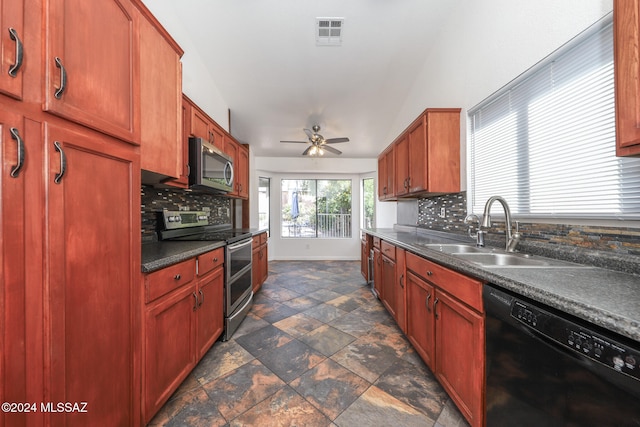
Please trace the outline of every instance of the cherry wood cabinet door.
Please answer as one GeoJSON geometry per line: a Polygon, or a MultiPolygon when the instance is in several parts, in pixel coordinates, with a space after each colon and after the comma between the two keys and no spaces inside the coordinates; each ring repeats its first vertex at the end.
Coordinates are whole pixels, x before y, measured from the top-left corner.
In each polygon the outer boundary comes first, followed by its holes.
{"type": "Polygon", "coordinates": [[[614,49],[615,79],[617,156],[630,156],[640,155],[640,0],[614,0],[614,49]]]}
{"type": "Polygon", "coordinates": [[[140,187],[139,156],[135,147],[83,128],[63,128],[48,124],[45,128],[45,143],[48,228],[47,235],[48,254],[45,262],[49,269],[48,280],[44,287],[45,299],[45,383],[47,392],[45,402],[87,402],[88,413],[59,413],[50,415],[52,425],[79,426],[137,425],[140,420],[140,313],[142,290],[139,280],[140,244],[139,191],[140,187]]]}
{"type": "Polygon", "coordinates": [[[196,332],[197,295],[195,286],[191,284],[185,286],[147,307],[145,325],[146,334],[145,347],[145,372],[144,413],[145,423],[149,421],[153,416],[169,398],[174,391],[194,367],[196,362],[194,337],[196,332]]]}
{"type": "Polygon", "coordinates": [[[200,111],[192,105],[191,111],[190,124],[190,134],[196,137],[202,138],[208,141],[212,140],[211,139],[211,135],[209,127],[209,121],[205,115],[200,111]]]}
{"type": "Polygon", "coordinates": [[[386,190],[387,192],[386,186],[387,182],[386,173],[386,165],[385,156],[383,152],[378,158],[378,200],[384,200],[386,196],[386,190]]]}
{"type": "Polygon", "coordinates": [[[369,279],[368,274],[369,276],[368,267],[368,262],[369,252],[366,237],[361,240],[361,273],[366,282],[367,280],[368,282],[369,279]]]}
{"type": "Polygon", "coordinates": [[[132,143],[137,144],[140,138],[139,57],[138,15],[128,0],[45,0],[47,10],[45,32],[47,40],[45,54],[45,79],[44,110],[132,143]]]}
{"type": "Polygon", "coordinates": [[[198,281],[198,298],[197,319],[197,334],[196,343],[197,347],[196,358],[198,361],[205,354],[222,333],[224,328],[224,289],[224,267],[219,267],[198,281]]]}
{"type": "MultiPolygon", "coordinates": [[[[421,192],[428,189],[427,176],[429,172],[428,169],[430,165],[427,156],[426,120],[424,114],[413,124],[408,133],[408,161],[409,179],[407,185],[409,193],[421,192]]],[[[434,144],[443,143],[442,141],[434,141],[434,144]]],[[[432,166],[437,168],[437,165],[432,166]]]]}
{"type": "Polygon", "coordinates": [[[182,72],[180,60],[182,53],[179,47],[151,22],[144,16],[139,20],[140,28],[140,94],[141,116],[141,168],[167,177],[178,178],[182,176],[184,167],[181,118],[182,108],[182,72]]]}
{"type": "Polygon", "coordinates": [[[382,284],[383,280],[382,275],[382,255],[380,249],[374,246],[374,289],[377,294],[378,298],[382,300],[383,296],[382,297],[383,289],[382,284]]]}
{"type": "Polygon", "coordinates": [[[248,199],[249,195],[249,149],[239,144],[237,155],[237,165],[236,169],[237,177],[237,189],[239,198],[244,199],[248,199]]]}
{"type": "Polygon", "coordinates": [[[395,142],[395,192],[398,197],[406,194],[409,192],[410,174],[410,158],[414,154],[410,151],[409,142],[409,136],[403,136],[395,142]]]}
{"type": "MultiPolygon", "coordinates": [[[[261,274],[261,266],[258,261],[262,247],[258,246],[252,249],[252,289],[255,294],[259,290],[261,286],[260,278],[261,274]]],[[[254,240],[258,238],[254,237],[254,240]]]]}
{"type": "Polygon", "coordinates": [[[435,343],[435,319],[433,315],[433,304],[435,297],[435,291],[434,287],[414,274],[408,271],[406,277],[407,307],[407,337],[423,360],[432,371],[435,371],[434,347],[435,343]]]}
{"type": "MultiPolygon", "coordinates": [[[[0,159],[2,166],[0,181],[0,401],[5,402],[42,401],[42,299],[43,267],[40,260],[44,259],[42,237],[44,199],[33,195],[43,194],[42,180],[43,158],[41,153],[42,137],[41,124],[11,112],[14,107],[0,103],[0,159]],[[21,162],[18,155],[20,145],[24,150],[21,162]]],[[[0,425],[23,427],[42,424],[42,413],[13,413],[3,411],[0,415],[0,425]]]]}
{"type": "Polygon", "coordinates": [[[484,372],[484,320],[482,316],[443,292],[437,290],[433,308],[435,313],[436,321],[436,362],[435,373],[437,378],[454,401],[471,426],[482,426],[484,410],[483,394],[484,372]]]}
{"type": "MultiPolygon", "coordinates": [[[[23,72],[25,64],[25,48],[24,44],[25,38],[24,29],[24,4],[23,0],[0,0],[0,48],[1,65],[0,82],[0,92],[18,99],[22,99],[23,89],[23,72]]],[[[34,54],[37,52],[32,49],[28,49],[34,54]]]]}
{"type": "Polygon", "coordinates": [[[398,247],[396,249],[396,275],[395,284],[396,322],[401,330],[406,333],[406,275],[405,250],[398,247]]]}
{"type": "Polygon", "coordinates": [[[395,191],[395,148],[388,151],[385,157],[386,167],[386,183],[387,191],[386,198],[393,198],[396,196],[395,191]]]}
{"type": "Polygon", "coordinates": [[[382,302],[395,320],[397,317],[397,307],[396,276],[396,262],[382,255],[382,302]]]}

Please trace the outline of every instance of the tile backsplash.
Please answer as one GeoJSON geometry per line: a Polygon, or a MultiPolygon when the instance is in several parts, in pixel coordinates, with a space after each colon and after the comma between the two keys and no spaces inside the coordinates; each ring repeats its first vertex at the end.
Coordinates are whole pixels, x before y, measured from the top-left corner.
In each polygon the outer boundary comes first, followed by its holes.
{"type": "Polygon", "coordinates": [[[224,224],[231,224],[231,199],[225,197],[202,193],[195,193],[190,191],[179,189],[172,189],[156,188],[146,185],[142,185],[141,190],[141,209],[142,241],[143,243],[157,240],[157,233],[162,227],[162,223],[158,221],[158,212],[162,212],[163,209],[174,210],[193,210],[209,212],[209,224],[213,225],[224,224]]]}
{"type": "MultiPolygon", "coordinates": [[[[522,243],[537,245],[555,245],[595,250],[620,254],[640,255],[640,229],[625,227],[606,227],[590,225],[575,225],[538,223],[519,221],[519,229],[522,235],[522,243]]],[[[467,212],[466,192],[418,199],[417,203],[418,217],[417,226],[422,228],[466,234],[467,226],[464,222],[467,212]],[[443,208],[445,213],[444,218],[440,215],[443,208]]],[[[504,245],[504,222],[493,221],[492,229],[487,236],[490,242],[504,245]]]]}

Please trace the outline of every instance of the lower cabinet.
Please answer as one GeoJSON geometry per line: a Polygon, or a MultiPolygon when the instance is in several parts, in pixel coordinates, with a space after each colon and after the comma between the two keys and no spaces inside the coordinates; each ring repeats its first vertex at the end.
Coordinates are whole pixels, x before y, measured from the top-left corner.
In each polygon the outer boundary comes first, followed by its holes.
{"type": "Polygon", "coordinates": [[[253,237],[252,250],[252,289],[255,294],[258,291],[262,285],[266,280],[268,276],[268,256],[267,233],[265,232],[253,237]]]}
{"type": "Polygon", "coordinates": [[[482,426],[484,410],[484,366],[485,362],[484,333],[484,320],[482,302],[482,283],[410,253],[406,254],[407,273],[407,337],[455,403],[463,415],[472,426],[482,426]]]}
{"type": "Polygon", "coordinates": [[[143,376],[144,422],[147,423],[164,404],[223,332],[224,288],[224,248],[219,248],[196,258],[188,260],[144,276],[145,288],[145,344],[143,376]]]}

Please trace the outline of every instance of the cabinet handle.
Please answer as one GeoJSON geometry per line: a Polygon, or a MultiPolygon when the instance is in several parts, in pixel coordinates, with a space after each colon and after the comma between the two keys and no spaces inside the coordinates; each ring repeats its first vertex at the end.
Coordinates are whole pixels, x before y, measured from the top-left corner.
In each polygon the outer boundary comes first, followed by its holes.
{"type": "Polygon", "coordinates": [[[436,320],[437,319],[439,319],[439,316],[436,309],[437,304],[439,301],[439,299],[437,298],[435,298],[433,306],[433,308],[436,320]]]}
{"type": "Polygon", "coordinates": [[[60,58],[56,56],[55,60],[56,66],[61,69],[60,70],[60,86],[54,93],[54,97],[59,100],[62,96],[66,88],[67,82],[67,73],[65,68],[62,63],[60,58]]]}
{"type": "Polygon", "coordinates": [[[201,297],[200,304],[199,302],[198,307],[202,306],[202,305],[204,301],[204,291],[203,293],[202,289],[198,289],[200,290],[198,291],[201,297]]]}
{"type": "Polygon", "coordinates": [[[402,274],[399,281],[400,281],[400,287],[403,288],[404,288],[404,274],[402,274]]]}
{"type": "Polygon", "coordinates": [[[195,300],[195,304],[193,308],[193,311],[196,311],[198,307],[198,297],[194,291],[192,294],[195,300]]]}
{"type": "Polygon", "coordinates": [[[218,262],[218,258],[216,257],[214,257],[213,260],[214,263],[218,262]]]}
{"type": "Polygon", "coordinates": [[[12,77],[17,77],[17,73],[21,67],[23,60],[23,46],[22,42],[18,36],[17,32],[14,28],[9,28],[8,30],[10,34],[10,38],[15,41],[16,49],[15,59],[15,63],[9,67],[8,74],[12,77]]]}
{"type": "Polygon", "coordinates": [[[174,277],[174,280],[179,280],[181,279],[181,275],[180,274],[176,274],[174,277]]]}
{"type": "Polygon", "coordinates": [[[20,136],[17,128],[10,128],[11,137],[17,142],[17,164],[11,169],[10,176],[14,178],[18,177],[20,171],[24,164],[24,154],[25,156],[24,142],[20,136]]]}
{"type": "Polygon", "coordinates": [[[431,312],[431,309],[429,307],[429,301],[432,295],[430,294],[432,293],[429,293],[426,298],[426,307],[428,312],[431,312]]]}
{"type": "Polygon", "coordinates": [[[432,271],[428,271],[426,272],[427,276],[432,276],[433,272],[432,274],[432,271]]]}
{"type": "Polygon", "coordinates": [[[60,172],[55,175],[54,179],[54,183],[59,184],[64,176],[66,172],[67,165],[66,156],[62,148],[60,143],[58,141],[54,141],[54,146],[56,150],[60,153],[60,172]]]}

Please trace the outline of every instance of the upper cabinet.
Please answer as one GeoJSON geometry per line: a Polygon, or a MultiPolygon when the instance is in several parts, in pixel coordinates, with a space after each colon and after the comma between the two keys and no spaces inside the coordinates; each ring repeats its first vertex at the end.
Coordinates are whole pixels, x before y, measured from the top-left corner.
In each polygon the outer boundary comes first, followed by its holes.
{"type": "Polygon", "coordinates": [[[181,178],[188,159],[184,158],[182,135],[182,76],[180,59],[183,53],[181,49],[150,13],[143,7],[139,5],[142,17],[140,21],[140,95],[141,117],[141,168],[170,178],[181,178]]]}
{"type": "Polygon", "coordinates": [[[614,0],[614,48],[616,111],[616,136],[617,142],[616,147],[618,156],[640,156],[640,0],[614,0]]]}
{"type": "Polygon", "coordinates": [[[18,1],[14,0],[0,0],[0,47],[0,53],[2,61],[1,65],[0,82],[0,92],[18,99],[22,99],[24,60],[24,4],[22,0],[18,1]]]}
{"type": "Polygon", "coordinates": [[[224,151],[224,132],[215,121],[214,121],[196,105],[191,101],[190,128],[190,134],[195,137],[203,138],[211,143],[220,150],[224,151]]]}
{"type": "Polygon", "coordinates": [[[384,200],[418,196],[426,194],[436,194],[460,192],[460,109],[427,109],[387,148],[379,158],[379,199],[384,200]],[[395,152],[395,161],[388,162],[388,157],[391,152],[395,152]]]}
{"type": "Polygon", "coordinates": [[[138,17],[135,9],[128,0],[91,1],[77,0],[46,0],[45,35],[47,39],[45,51],[45,61],[44,110],[135,144],[140,141],[139,58],[138,17]]]}

